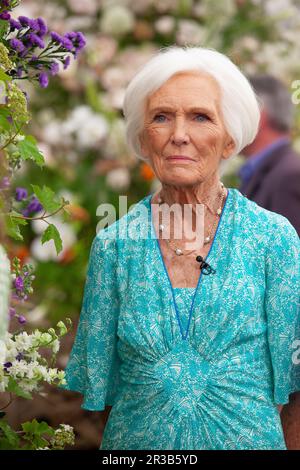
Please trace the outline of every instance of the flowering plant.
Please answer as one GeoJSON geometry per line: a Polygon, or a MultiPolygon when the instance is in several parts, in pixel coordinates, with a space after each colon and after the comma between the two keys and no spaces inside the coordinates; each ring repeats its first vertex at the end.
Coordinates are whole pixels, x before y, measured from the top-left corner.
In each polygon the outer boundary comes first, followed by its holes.
{"type": "MultiPolygon", "coordinates": [[[[17,187],[11,197],[11,181],[15,171],[21,168],[23,162],[29,160],[41,167],[46,163],[34,137],[25,133],[24,128],[29,122],[31,118],[28,108],[28,96],[18,85],[20,79],[39,83],[42,88],[48,87],[49,77],[57,74],[61,65],[64,70],[69,66],[72,54],[76,60],[80,51],[85,45],[85,38],[81,32],[69,32],[62,36],[54,31],[49,33],[46,23],[41,17],[33,19],[23,16],[12,18],[12,10],[20,4],[20,0],[0,0],[0,205],[1,213],[0,224],[4,224],[7,235],[17,240],[23,240],[20,228],[32,220],[41,219],[48,225],[41,239],[42,244],[53,238],[57,254],[62,250],[62,243],[57,227],[45,220],[65,208],[68,203],[63,197],[59,201],[50,187],[31,184],[33,192],[29,194],[27,188],[17,187]]],[[[5,419],[5,410],[11,403],[15,395],[31,400],[33,391],[40,394],[44,383],[55,385],[64,384],[64,372],[55,368],[56,356],[59,350],[60,338],[66,334],[71,326],[71,320],[59,321],[55,327],[43,332],[37,329],[30,333],[22,330],[26,322],[25,315],[16,312],[16,307],[23,307],[29,296],[33,292],[32,283],[35,277],[32,264],[23,265],[18,257],[14,257],[12,261],[10,319],[17,319],[20,329],[12,333],[7,331],[0,342],[0,392],[10,394],[10,401],[0,409],[0,449],[63,449],[65,445],[74,443],[74,433],[70,426],[63,424],[55,430],[45,422],[40,423],[35,420],[21,424],[22,430],[14,431],[5,419]],[[51,357],[47,358],[45,354],[51,350],[51,357]]]]}
{"type": "Polygon", "coordinates": [[[60,344],[58,340],[68,332],[72,324],[71,319],[66,319],[67,326],[63,321],[58,322],[56,329],[50,327],[45,333],[37,329],[30,334],[25,331],[14,333],[6,332],[4,339],[0,343],[0,362],[4,365],[0,369],[0,393],[9,392],[10,400],[4,407],[0,408],[0,449],[63,449],[66,444],[74,445],[74,432],[71,426],[62,424],[55,430],[45,422],[40,423],[34,420],[22,424],[22,431],[14,431],[4,418],[5,414],[3,410],[11,404],[14,395],[28,399],[32,399],[32,392],[42,393],[43,382],[53,385],[61,385],[65,383],[65,372],[54,367],[60,344]],[[52,351],[49,368],[48,360],[41,353],[40,349],[48,349],[52,351]]]}

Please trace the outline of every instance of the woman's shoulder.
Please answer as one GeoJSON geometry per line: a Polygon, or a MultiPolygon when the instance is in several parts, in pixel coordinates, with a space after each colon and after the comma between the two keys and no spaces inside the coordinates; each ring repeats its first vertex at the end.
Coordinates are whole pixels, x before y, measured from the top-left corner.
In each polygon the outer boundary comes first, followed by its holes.
{"type": "Polygon", "coordinates": [[[291,237],[295,240],[300,240],[296,230],[294,227],[286,217],[280,214],[264,208],[255,202],[249,199],[238,190],[239,189],[232,188],[234,195],[237,216],[240,220],[241,226],[246,227],[250,230],[257,236],[265,234],[271,242],[274,237],[291,237]]]}

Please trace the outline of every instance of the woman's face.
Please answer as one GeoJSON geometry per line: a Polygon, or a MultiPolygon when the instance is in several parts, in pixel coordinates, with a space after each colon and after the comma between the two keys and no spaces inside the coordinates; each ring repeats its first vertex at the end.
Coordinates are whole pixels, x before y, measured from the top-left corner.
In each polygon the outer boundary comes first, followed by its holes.
{"type": "Polygon", "coordinates": [[[165,184],[193,185],[198,184],[218,173],[218,169],[221,159],[226,159],[231,155],[234,149],[234,142],[225,129],[221,109],[221,95],[218,83],[206,73],[190,71],[192,72],[182,72],[174,75],[149,97],[146,103],[144,128],[140,137],[141,147],[143,155],[147,157],[158,179],[165,184]],[[171,160],[167,158],[173,155],[185,155],[193,160],[171,160]]]}

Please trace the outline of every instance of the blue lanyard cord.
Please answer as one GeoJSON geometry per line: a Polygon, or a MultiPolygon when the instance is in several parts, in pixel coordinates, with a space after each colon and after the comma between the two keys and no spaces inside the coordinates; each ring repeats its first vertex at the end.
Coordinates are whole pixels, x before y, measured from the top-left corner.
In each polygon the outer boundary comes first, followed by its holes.
{"type": "Polygon", "coordinates": [[[182,339],[185,340],[186,340],[188,335],[190,323],[191,321],[193,309],[193,307],[196,295],[199,283],[203,273],[202,274],[202,270],[199,278],[198,283],[198,284],[195,290],[192,301],[189,313],[187,328],[186,333],[184,336],[182,326],[181,324],[179,312],[178,307],[176,303],[174,292],[174,289],[172,288],[173,301],[174,303],[176,314],[181,333],[182,339]]]}
{"type": "MultiPolygon", "coordinates": [[[[152,217],[152,213],[151,202],[152,197],[152,196],[148,199],[150,207],[150,219],[151,229],[155,235],[155,237],[159,252],[160,256],[166,275],[168,279],[172,294],[176,315],[180,330],[183,341],[187,338],[193,310],[194,302],[203,273],[202,269],[201,271],[195,291],[190,309],[188,322],[186,334],[184,336],[181,324],[180,319],[179,313],[175,298],[174,291],[165,263],[163,259],[162,252],[160,247],[158,238],[157,238],[153,223],[152,217]]],[[[214,238],[212,244],[208,253],[205,259],[206,260],[209,256],[211,252],[216,239],[221,222],[229,196],[230,192],[230,188],[228,188],[228,192],[222,212],[220,218],[214,238]]]]}

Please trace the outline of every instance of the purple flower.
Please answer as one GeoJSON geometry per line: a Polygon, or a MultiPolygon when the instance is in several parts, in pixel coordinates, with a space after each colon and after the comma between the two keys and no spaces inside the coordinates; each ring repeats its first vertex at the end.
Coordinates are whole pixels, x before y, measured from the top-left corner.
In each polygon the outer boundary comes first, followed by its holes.
{"type": "Polygon", "coordinates": [[[19,16],[18,19],[20,23],[23,27],[30,27],[34,24],[33,23],[34,20],[33,20],[25,16],[19,16]]]}
{"type": "Polygon", "coordinates": [[[43,207],[35,196],[34,196],[28,205],[27,208],[22,211],[22,213],[24,216],[28,216],[33,212],[38,212],[43,209],[43,207]]]}
{"type": "Polygon", "coordinates": [[[10,20],[10,31],[13,32],[13,31],[21,29],[22,26],[21,25],[18,21],[12,18],[10,20]]]}
{"type": "Polygon", "coordinates": [[[21,58],[22,57],[23,58],[24,56],[25,58],[28,53],[29,49],[30,48],[25,47],[23,51],[19,54],[21,58]]]}
{"type": "Polygon", "coordinates": [[[37,21],[39,27],[38,34],[39,36],[43,37],[48,31],[47,25],[43,19],[44,18],[38,17],[36,21],[37,21]]]}
{"type": "Polygon", "coordinates": [[[16,357],[16,360],[20,361],[20,359],[21,361],[24,357],[23,353],[19,352],[16,357]]]}
{"type": "Polygon", "coordinates": [[[50,34],[51,38],[52,38],[53,42],[55,42],[59,44],[62,44],[64,39],[63,37],[54,31],[53,30],[50,34]]]}
{"type": "Polygon", "coordinates": [[[39,74],[39,81],[40,85],[42,88],[46,88],[48,86],[49,82],[48,76],[46,72],[43,72],[39,74]]]}
{"type": "Polygon", "coordinates": [[[21,324],[25,324],[27,321],[25,317],[23,315],[19,315],[18,318],[18,322],[21,324]]]}
{"type": "Polygon", "coordinates": [[[4,371],[6,372],[10,372],[8,370],[12,365],[12,363],[11,362],[7,362],[5,363],[4,364],[4,371]]]}
{"type": "Polygon", "coordinates": [[[20,201],[27,198],[28,194],[26,189],[21,187],[17,187],[16,190],[16,194],[15,199],[18,201],[20,201]]]}
{"type": "Polygon", "coordinates": [[[70,55],[69,57],[68,55],[64,61],[63,69],[65,69],[63,70],[67,69],[70,64],[71,59],[70,55]]]}
{"type": "Polygon", "coordinates": [[[10,318],[13,318],[15,316],[16,312],[15,308],[11,307],[9,309],[9,314],[10,318]]]}
{"type": "Polygon", "coordinates": [[[86,40],[85,37],[82,32],[77,32],[76,40],[75,43],[77,51],[81,50],[86,44],[86,40]]]}
{"type": "Polygon", "coordinates": [[[68,46],[66,49],[71,50],[69,43],[69,41],[72,42],[72,48],[75,48],[76,57],[78,53],[86,44],[86,40],[82,32],[69,32],[64,35],[65,41],[68,46]]]}
{"type": "Polygon", "coordinates": [[[50,66],[50,73],[53,77],[55,75],[59,72],[59,63],[55,61],[53,61],[50,66]]]}
{"type": "Polygon", "coordinates": [[[26,42],[27,46],[31,47],[35,47],[36,46],[42,49],[45,47],[45,43],[44,42],[38,35],[33,33],[29,33],[24,40],[24,42],[26,38],[26,42]]]}
{"type": "Polygon", "coordinates": [[[20,53],[22,53],[25,49],[25,47],[23,43],[19,40],[15,38],[14,38],[10,40],[10,46],[15,50],[20,53]]]}
{"type": "Polygon", "coordinates": [[[9,20],[11,17],[9,13],[10,12],[4,11],[1,13],[0,14],[0,19],[5,20],[9,20]]]}
{"type": "Polygon", "coordinates": [[[73,47],[74,47],[72,41],[69,39],[65,37],[64,36],[62,44],[65,49],[69,51],[72,51],[73,47]]]}
{"type": "Polygon", "coordinates": [[[75,39],[77,37],[77,33],[75,32],[68,32],[66,33],[65,33],[64,37],[65,37],[71,40],[75,39]]]}
{"type": "Polygon", "coordinates": [[[24,285],[23,280],[21,276],[17,276],[14,282],[15,287],[18,291],[22,291],[24,287],[24,285]]]}

